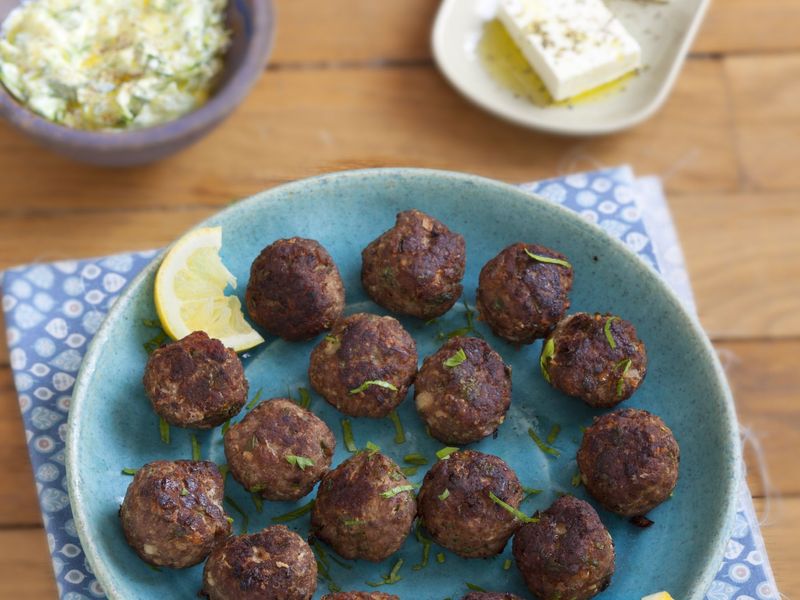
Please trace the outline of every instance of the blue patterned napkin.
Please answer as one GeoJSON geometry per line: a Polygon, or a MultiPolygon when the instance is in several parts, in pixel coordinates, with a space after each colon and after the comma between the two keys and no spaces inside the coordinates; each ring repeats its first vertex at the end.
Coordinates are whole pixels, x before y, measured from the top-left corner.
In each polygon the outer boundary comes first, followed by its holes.
{"type": "MultiPolygon", "coordinates": [[[[27,265],[4,272],[2,304],[5,314],[11,363],[51,556],[61,600],[79,600],[105,597],[81,549],[72,517],[65,476],[65,444],[66,422],[73,385],[86,348],[122,289],[155,255],[155,250],[94,259],[27,265]]],[[[621,240],[667,280],[693,309],[691,290],[677,237],[657,178],[636,179],[628,166],[526,184],[521,187],[567,207],[621,240]]],[[[744,483],[739,498],[735,525],[720,569],[705,599],[709,600],[775,600],[779,599],[748,489],[744,483]]]]}

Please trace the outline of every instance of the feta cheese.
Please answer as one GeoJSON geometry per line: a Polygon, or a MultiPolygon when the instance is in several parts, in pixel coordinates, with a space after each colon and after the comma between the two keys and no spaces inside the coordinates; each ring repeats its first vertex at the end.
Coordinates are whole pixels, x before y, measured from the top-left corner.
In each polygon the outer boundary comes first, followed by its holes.
{"type": "Polygon", "coordinates": [[[564,100],[615,80],[641,66],[641,49],[638,43],[623,27],[601,0],[499,0],[498,17],[533,68],[541,78],[554,100],[564,100]]]}

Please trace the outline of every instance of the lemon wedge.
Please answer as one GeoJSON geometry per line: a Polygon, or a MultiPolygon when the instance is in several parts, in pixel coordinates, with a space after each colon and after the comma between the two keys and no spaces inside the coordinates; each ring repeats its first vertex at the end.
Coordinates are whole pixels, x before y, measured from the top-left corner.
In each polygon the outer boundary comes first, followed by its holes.
{"type": "Polygon", "coordinates": [[[672,596],[666,591],[662,591],[657,593],[648,595],[642,598],[642,600],[674,600],[672,596]]]}
{"type": "Polygon", "coordinates": [[[210,227],[193,230],[177,241],[165,256],[156,276],[154,294],[157,313],[165,332],[174,339],[179,339],[194,331],[203,330],[211,337],[219,339],[228,347],[240,352],[264,342],[263,338],[244,319],[241,303],[237,296],[226,296],[224,292],[228,285],[235,289],[237,282],[235,277],[223,264],[219,254],[222,244],[222,227],[210,227]]]}

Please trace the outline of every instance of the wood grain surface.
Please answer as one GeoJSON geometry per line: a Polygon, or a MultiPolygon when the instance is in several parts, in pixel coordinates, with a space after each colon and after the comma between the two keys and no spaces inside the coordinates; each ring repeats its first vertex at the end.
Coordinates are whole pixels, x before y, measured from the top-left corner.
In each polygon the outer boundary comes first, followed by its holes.
{"type": "MultiPolygon", "coordinates": [[[[429,34],[438,1],[376,2],[372,0],[278,0],[277,41],[271,65],[242,106],[215,132],[184,153],[155,165],[129,170],[105,170],[75,164],[49,153],[0,122],[0,269],[30,261],[85,257],[163,246],[198,221],[236,199],[289,180],[330,171],[373,166],[419,166],[467,171],[516,183],[599,166],[630,163],[638,173],[662,175],[686,256],[701,318],[729,374],[742,427],[763,451],[768,475],[761,473],[753,443],[746,444],[748,477],[760,515],[767,512],[763,532],[781,592],[800,598],[800,469],[796,459],[800,445],[800,300],[800,3],[796,0],[715,0],[674,91],[663,109],[647,122],[631,131],[600,138],[559,138],[516,128],[479,111],[453,91],[436,71],[430,55],[429,34]]],[[[0,342],[0,507],[0,598],[55,598],[56,592],[5,346],[0,342]]]]}

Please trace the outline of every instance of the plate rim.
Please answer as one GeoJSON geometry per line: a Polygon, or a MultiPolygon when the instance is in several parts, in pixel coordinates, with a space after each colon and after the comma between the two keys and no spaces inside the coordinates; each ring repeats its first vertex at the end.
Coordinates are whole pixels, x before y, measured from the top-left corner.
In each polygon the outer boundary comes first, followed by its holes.
{"type": "Polygon", "coordinates": [[[300,179],[263,190],[223,208],[194,225],[155,255],[136,277],[130,281],[109,311],[88,347],[77,376],[71,399],[66,436],[66,458],[67,486],[74,523],[86,557],[91,565],[95,576],[110,600],[127,600],[110,584],[113,580],[102,558],[90,540],[84,502],[80,484],[81,470],[75,460],[79,452],[78,443],[89,380],[96,370],[96,363],[112,327],[124,315],[142,281],[148,278],[157,268],[165,254],[180,237],[197,228],[211,226],[223,215],[229,216],[276,196],[302,190],[310,185],[324,185],[333,180],[370,178],[425,179],[435,178],[469,184],[499,188],[506,193],[536,204],[540,210],[551,211],[571,221],[573,225],[602,238],[615,251],[625,254],[641,275],[652,280],[695,334],[716,375],[716,381],[724,398],[724,412],[720,415],[725,427],[730,453],[726,466],[731,475],[726,481],[723,514],[724,526],[716,531],[713,538],[716,551],[697,578],[699,587],[688,600],[702,600],[724,554],[726,539],[733,523],[738,493],[743,477],[741,441],[733,396],[723,368],[715,351],[697,316],[686,309],[682,301],[657,272],[653,271],[627,246],[601,229],[585,221],[572,211],[509,183],[463,172],[432,169],[397,167],[347,170],[300,179]]]}
{"type": "Polygon", "coordinates": [[[443,48],[447,17],[463,0],[443,0],[437,11],[430,37],[430,44],[434,60],[438,69],[453,88],[474,105],[502,120],[530,129],[555,134],[573,137],[606,135],[635,127],[648,119],[661,108],[666,101],[676,82],[696,37],[712,0],[701,0],[697,9],[679,47],[676,58],[672,63],[666,75],[661,81],[657,92],[651,101],[642,108],[626,117],[608,121],[598,121],[597,125],[583,126],[552,125],[547,119],[534,116],[523,118],[494,104],[465,84],[451,67],[445,56],[443,48]]]}

